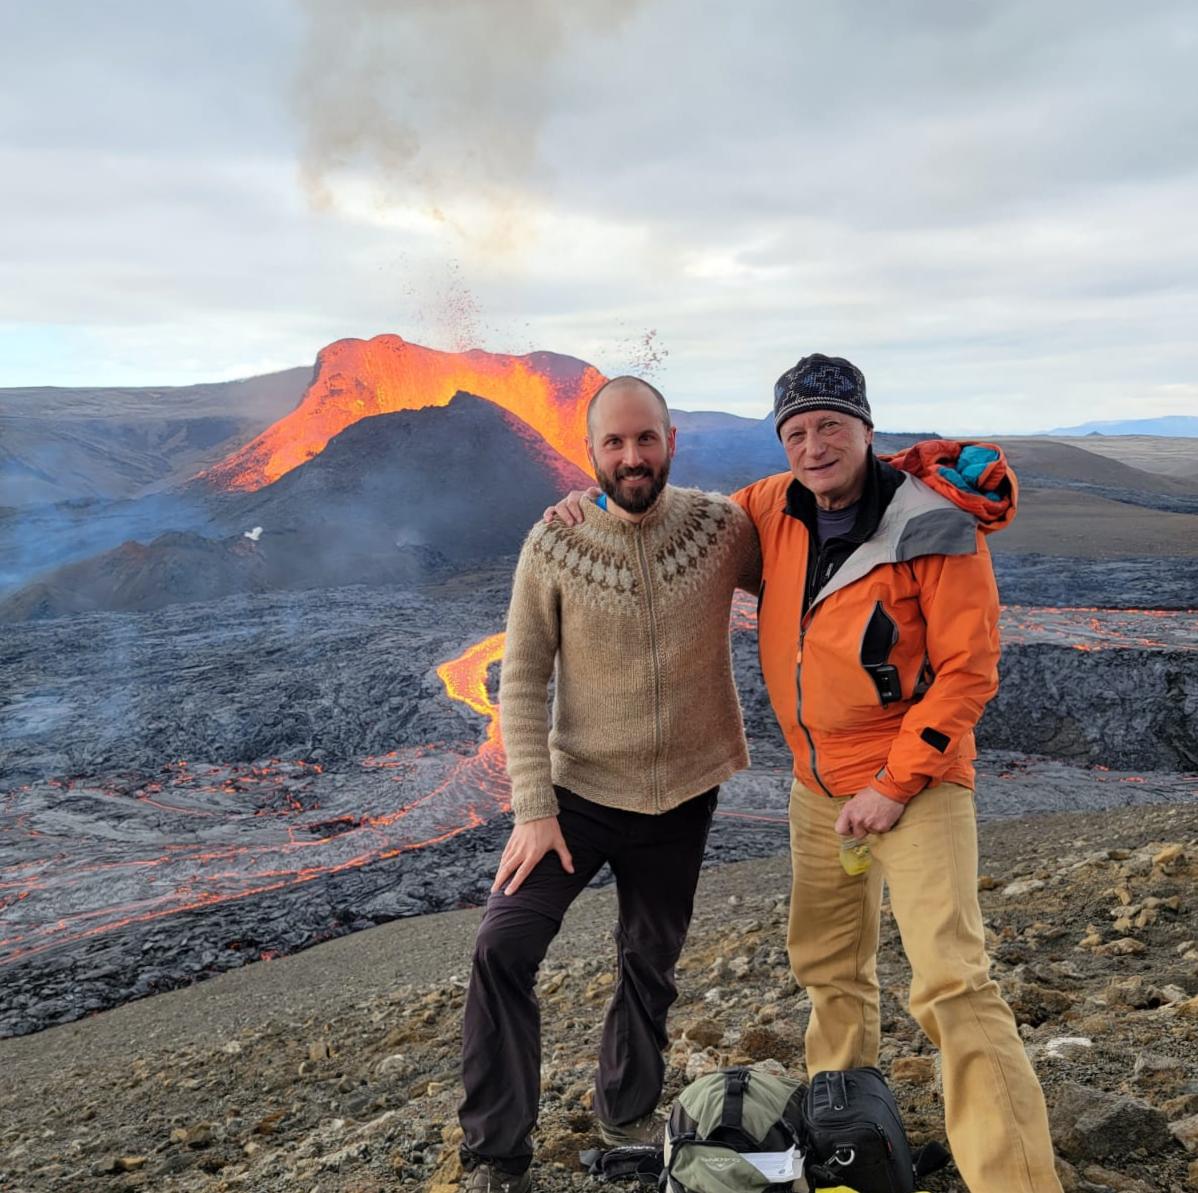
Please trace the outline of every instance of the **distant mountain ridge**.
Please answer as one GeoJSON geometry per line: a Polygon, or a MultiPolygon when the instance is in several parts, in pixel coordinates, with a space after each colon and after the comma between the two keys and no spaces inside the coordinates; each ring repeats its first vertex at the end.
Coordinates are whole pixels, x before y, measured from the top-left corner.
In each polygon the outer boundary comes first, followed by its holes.
{"type": "Polygon", "coordinates": [[[446,406],[371,416],[352,424],[331,440],[325,450],[264,489],[207,496],[208,522],[195,531],[161,533],[146,545],[132,541],[53,570],[0,600],[0,623],[96,611],[140,611],[245,592],[366,584],[412,584],[495,557],[515,554],[546,506],[569,490],[586,487],[591,480],[514,415],[479,397],[460,393],[446,406]]]}
{"type": "Polygon", "coordinates": [[[1133,435],[1149,435],[1167,437],[1198,437],[1198,416],[1171,415],[1152,418],[1096,421],[1068,427],[1059,427],[1039,434],[1049,436],[1105,435],[1110,436],[1133,435]]]}
{"type": "Polygon", "coordinates": [[[119,499],[137,497],[178,482],[231,453],[286,415],[299,402],[312,377],[312,367],[296,368],[236,381],[173,387],[38,387],[0,388],[0,506],[28,507],[82,498],[119,499]]]}
{"type": "MultiPolygon", "coordinates": [[[[543,508],[572,488],[587,487],[584,407],[601,374],[581,359],[544,352],[515,357],[478,351],[448,354],[386,336],[338,342],[322,351],[315,369],[296,369],[246,380],[184,387],[0,389],[0,621],[104,609],[133,611],[236,593],[349,584],[411,584],[514,553],[543,508]],[[254,464],[259,478],[251,485],[212,483],[233,464],[254,464]],[[286,449],[280,476],[262,485],[275,448],[286,449]],[[458,376],[476,383],[447,391],[458,376]]],[[[1138,423],[1102,423],[1108,434],[1068,436],[983,436],[1002,443],[1022,483],[1019,524],[996,544],[997,551],[1110,556],[1190,556],[1198,534],[1198,438],[1179,434],[1198,420],[1175,417],[1138,423]],[[1166,435],[1113,434],[1112,430],[1147,424],[1166,435]]],[[[671,478],[676,485],[729,492],[788,466],[764,400],[759,418],[712,410],[672,410],[679,434],[671,478]]],[[[877,431],[874,448],[883,455],[937,433],[877,431]]]]}

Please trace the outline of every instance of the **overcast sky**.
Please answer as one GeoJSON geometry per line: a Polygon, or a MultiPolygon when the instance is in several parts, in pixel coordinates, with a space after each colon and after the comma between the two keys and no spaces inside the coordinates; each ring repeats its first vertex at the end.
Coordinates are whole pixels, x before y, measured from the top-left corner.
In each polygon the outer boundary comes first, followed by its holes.
{"type": "Polygon", "coordinates": [[[145,385],[228,379],[308,363],[328,341],[389,331],[434,347],[570,353],[609,372],[647,371],[678,407],[764,414],[776,375],[808,351],[846,355],[864,370],[879,427],[965,432],[1034,430],[1092,419],[1198,413],[1198,17],[1193,0],[824,1],[546,0],[207,0],[202,4],[57,2],[11,6],[0,43],[0,385],[145,385]]]}

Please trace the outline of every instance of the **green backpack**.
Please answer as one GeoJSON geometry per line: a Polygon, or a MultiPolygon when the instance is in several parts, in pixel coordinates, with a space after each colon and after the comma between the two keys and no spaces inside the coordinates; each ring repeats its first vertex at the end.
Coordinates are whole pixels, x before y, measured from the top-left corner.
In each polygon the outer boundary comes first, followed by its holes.
{"type": "Polygon", "coordinates": [[[794,1180],[772,1181],[744,1157],[744,1153],[783,1152],[800,1146],[806,1087],[798,1081],[747,1068],[731,1068],[702,1076],[683,1090],[673,1108],[666,1127],[664,1145],[664,1188],[671,1193],[790,1193],[794,1180]]]}

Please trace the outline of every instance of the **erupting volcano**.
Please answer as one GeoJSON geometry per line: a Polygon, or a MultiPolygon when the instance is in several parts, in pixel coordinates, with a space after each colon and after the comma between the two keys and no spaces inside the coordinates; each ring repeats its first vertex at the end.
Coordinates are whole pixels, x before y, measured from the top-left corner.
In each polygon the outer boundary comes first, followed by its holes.
{"type": "Polygon", "coordinates": [[[584,445],[586,402],[606,379],[596,369],[574,358],[541,351],[520,357],[474,350],[451,354],[407,342],[397,335],[380,335],[369,340],[345,339],[331,344],[318,354],[314,378],[299,405],[240,450],[199,475],[221,488],[246,491],[261,489],[323,451],[328,441],[352,424],[368,416],[447,405],[458,392],[475,394],[510,412],[537,431],[556,451],[588,473],[590,468],[584,445]]]}

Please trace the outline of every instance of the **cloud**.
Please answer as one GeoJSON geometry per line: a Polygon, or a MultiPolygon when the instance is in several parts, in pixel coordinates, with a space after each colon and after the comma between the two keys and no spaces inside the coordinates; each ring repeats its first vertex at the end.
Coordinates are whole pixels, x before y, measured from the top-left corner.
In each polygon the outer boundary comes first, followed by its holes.
{"type": "Polygon", "coordinates": [[[1198,371],[1192,328],[1198,308],[1198,177],[1189,148],[1198,136],[1191,72],[1198,18],[1189,0],[1158,0],[1132,8],[1105,0],[989,5],[759,0],[749,6],[698,6],[678,0],[563,5],[546,0],[265,1],[258,5],[150,6],[126,3],[24,8],[0,51],[0,68],[23,102],[0,114],[1,335],[11,345],[25,332],[29,350],[5,354],[0,383],[178,383],[309,361],[332,338],[392,331],[437,345],[566,351],[618,369],[647,328],[668,353],[659,379],[675,404],[762,412],[774,377],[805,350],[837,351],[863,364],[886,424],[1031,430],[1046,423],[1169,411],[1198,371]],[[333,204],[313,209],[300,178],[333,204]]]}

